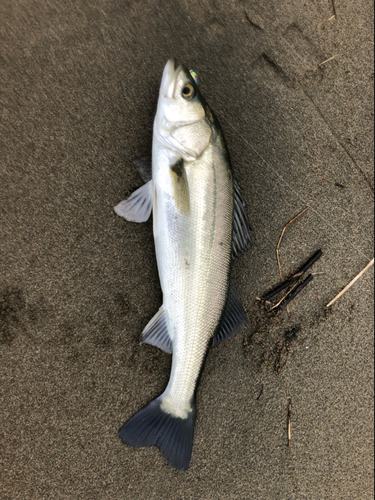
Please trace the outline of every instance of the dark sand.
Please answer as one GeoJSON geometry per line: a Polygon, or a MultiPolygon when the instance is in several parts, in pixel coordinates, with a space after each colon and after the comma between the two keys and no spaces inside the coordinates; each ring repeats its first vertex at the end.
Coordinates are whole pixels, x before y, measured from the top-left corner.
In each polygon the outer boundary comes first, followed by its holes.
{"type": "Polygon", "coordinates": [[[1,6],[1,275],[1,500],[116,499],[280,499],[369,500],[373,498],[373,268],[325,314],[325,306],[373,257],[373,6],[371,1],[336,2],[339,18],[329,20],[333,13],[331,1],[151,1],[2,1],[1,6]],[[150,222],[138,226],[116,217],[112,207],[142,184],[129,159],[150,152],[153,120],[161,74],[167,58],[174,55],[198,73],[200,88],[221,121],[254,228],[254,246],[235,264],[235,282],[250,319],[250,326],[229,344],[210,351],[199,390],[195,444],[190,469],[184,474],[173,471],[156,448],[133,449],[122,444],[116,434],[120,425],[163,390],[169,375],[170,357],[149,345],[139,346],[141,330],[162,303],[150,222]],[[292,274],[316,249],[323,248],[324,256],[314,267],[315,279],[286,311],[270,319],[255,300],[280,281],[274,251],[284,224],[309,204],[312,208],[288,228],[279,251],[284,275],[292,274]],[[287,414],[289,397],[293,404],[291,448],[287,448],[287,414]],[[293,343],[285,346],[285,332],[298,325],[301,329],[293,343]],[[322,177],[345,183],[345,189],[324,181],[322,177]],[[318,64],[333,56],[333,60],[315,70],[318,64]]]}

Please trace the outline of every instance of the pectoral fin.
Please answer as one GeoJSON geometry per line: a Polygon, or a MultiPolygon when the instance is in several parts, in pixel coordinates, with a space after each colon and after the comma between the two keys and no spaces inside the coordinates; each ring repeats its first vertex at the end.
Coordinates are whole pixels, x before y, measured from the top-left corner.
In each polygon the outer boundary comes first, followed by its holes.
{"type": "Polygon", "coordinates": [[[222,316],[219,328],[213,339],[212,345],[216,345],[227,342],[236,336],[248,323],[248,318],[239,298],[232,282],[230,282],[229,290],[226,304],[222,316]]]}
{"type": "Polygon", "coordinates": [[[129,221],[136,222],[143,222],[147,221],[151,213],[153,201],[152,186],[152,181],[149,181],[137,190],[126,200],[119,203],[114,209],[117,214],[129,221]]]}

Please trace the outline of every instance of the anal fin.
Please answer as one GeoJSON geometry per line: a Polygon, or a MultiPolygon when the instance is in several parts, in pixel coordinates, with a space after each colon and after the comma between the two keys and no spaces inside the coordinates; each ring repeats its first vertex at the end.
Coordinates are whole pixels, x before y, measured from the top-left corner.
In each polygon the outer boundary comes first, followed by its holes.
{"type": "Polygon", "coordinates": [[[165,314],[164,310],[162,306],[153,318],[149,322],[143,330],[142,335],[143,342],[158,347],[166,352],[170,354],[172,353],[172,340],[168,332],[165,314]]]}
{"type": "Polygon", "coordinates": [[[232,281],[230,281],[228,295],[226,304],[224,308],[220,324],[217,332],[213,339],[212,346],[224,343],[234,338],[248,323],[247,315],[238,296],[232,281]]]}

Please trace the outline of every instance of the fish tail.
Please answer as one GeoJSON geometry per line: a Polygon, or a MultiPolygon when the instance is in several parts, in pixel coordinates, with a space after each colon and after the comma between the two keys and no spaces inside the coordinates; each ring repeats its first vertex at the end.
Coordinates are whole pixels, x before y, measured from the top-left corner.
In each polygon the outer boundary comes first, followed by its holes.
{"type": "Polygon", "coordinates": [[[135,447],[155,446],[159,448],[162,453],[171,466],[180,471],[185,471],[189,465],[191,457],[193,443],[195,420],[195,406],[186,418],[182,418],[176,417],[166,412],[161,408],[162,398],[159,397],[148,404],[123,425],[119,432],[119,436],[125,444],[135,447]]]}

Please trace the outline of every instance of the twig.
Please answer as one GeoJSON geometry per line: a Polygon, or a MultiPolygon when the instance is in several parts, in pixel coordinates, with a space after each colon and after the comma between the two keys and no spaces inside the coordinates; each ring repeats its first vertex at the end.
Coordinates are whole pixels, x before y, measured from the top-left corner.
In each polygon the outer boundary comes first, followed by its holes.
{"type": "Polygon", "coordinates": [[[335,185],[336,186],[341,188],[345,188],[346,186],[340,182],[340,183],[336,181],[336,182],[331,180],[324,177],[322,177],[323,180],[330,183],[335,185]]]}
{"type": "Polygon", "coordinates": [[[317,260],[319,260],[322,255],[323,255],[323,252],[320,248],[308,261],[309,262],[306,262],[295,276],[300,276],[304,274],[317,260]]]}
{"type": "Polygon", "coordinates": [[[337,57],[335,56],[333,56],[324,61],[318,64],[317,67],[320,67],[333,60],[337,57]]]}
{"type": "Polygon", "coordinates": [[[287,293],[280,299],[278,303],[273,306],[270,310],[272,310],[277,309],[280,305],[299,285],[298,281],[297,283],[294,283],[293,285],[287,293]]]}
{"type": "Polygon", "coordinates": [[[330,21],[331,21],[335,18],[337,17],[334,15],[332,16],[327,20],[330,21]]]}
{"type": "Polygon", "coordinates": [[[264,301],[267,301],[275,295],[289,286],[296,281],[316,262],[323,254],[322,250],[318,250],[299,270],[299,271],[287,280],[279,285],[273,290],[266,294],[263,298],[264,301]]]}
{"type": "Polygon", "coordinates": [[[374,263],[374,257],[359,274],[342,290],[333,300],[329,302],[326,307],[328,308],[329,307],[335,302],[358,280],[374,263]]]}
{"type": "Polygon", "coordinates": [[[291,399],[289,399],[288,412],[288,447],[292,446],[291,445],[291,425],[292,407],[292,403],[291,399]]]}
{"type": "Polygon", "coordinates": [[[298,287],[298,288],[293,291],[287,298],[276,307],[273,309],[275,312],[279,311],[283,309],[301,292],[313,279],[313,277],[311,273],[298,287]]]}
{"type": "Polygon", "coordinates": [[[332,4],[334,13],[334,16],[337,17],[337,11],[336,7],[335,0],[332,0],[332,4]]]}
{"type": "Polygon", "coordinates": [[[294,277],[291,277],[291,278],[277,286],[274,290],[271,291],[263,297],[263,301],[267,302],[269,299],[278,294],[278,293],[294,283],[298,278],[294,279],[294,277]]]}
{"type": "Polygon", "coordinates": [[[272,305],[272,303],[260,297],[256,297],[256,300],[263,303],[267,305],[272,305]]]}
{"type": "Polygon", "coordinates": [[[282,280],[282,276],[281,269],[279,255],[279,248],[284,234],[287,227],[299,217],[307,210],[309,209],[309,206],[308,206],[301,212],[285,225],[282,231],[279,241],[277,245],[276,252],[277,259],[279,270],[280,277],[282,280]]]}
{"type": "Polygon", "coordinates": [[[314,68],[314,72],[320,67],[331,61],[337,57],[335,56],[333,56],[328,59],[320,63],[314,68]]]}

